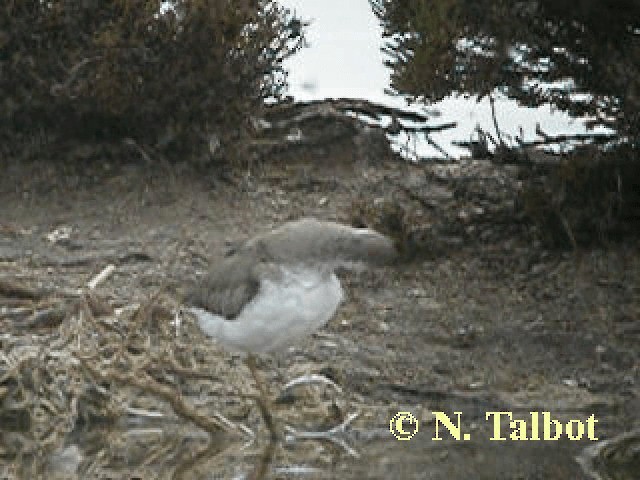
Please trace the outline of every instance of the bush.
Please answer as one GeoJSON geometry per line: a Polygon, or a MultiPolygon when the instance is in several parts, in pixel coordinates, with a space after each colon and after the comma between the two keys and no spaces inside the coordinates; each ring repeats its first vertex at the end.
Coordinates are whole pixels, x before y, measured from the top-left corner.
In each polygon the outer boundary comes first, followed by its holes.
{"type": "Polygon", "coordinates": [[[281,63],[301,46],[300,22],[271,0],[175,0],[172,8],[161,13],[159,0],[51,0],[10,0],[0,7],[0,89],[3,93],[0,126],[5,133],[4,143],[44,131],[59,142],[82,140],[117,140],[127,137],[173,154],[197,154],[205,150],[212,134],[230,147],[251,133],[249,117],[258,114],[266,97],[280,95],[285,81],[281,63]]]}
{"type": "Polygon", "coordinates": [[[548,171],[525,173],[526,186],[520,199],[524,212],[539,228],[541,239],[553,246],[566,247],[590,244],[594,241],[615,240],[630,235],[640,234],[640,172],[633,158],[634,152],[621,150],[609,153],[600,152],[594,146],[575,150],[558,166],[548,171]]]}

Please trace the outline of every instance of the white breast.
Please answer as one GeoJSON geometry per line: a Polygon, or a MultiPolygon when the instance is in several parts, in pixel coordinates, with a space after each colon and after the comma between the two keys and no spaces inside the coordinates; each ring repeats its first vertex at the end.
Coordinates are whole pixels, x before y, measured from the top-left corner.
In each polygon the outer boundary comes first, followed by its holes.
{"type": "Polygon", "coordinates": [[[343,292],[339,281],[334,273],[305,268],[283,269],[282,274],[275,278],[266,278],[262,280],[258,295],[252,299],[235,319],[229,320],[199,308],[189,309],[196,317],[202,331],[220,342],[222,347],[231,350],[255,353],[261,353],[282,348],[311,333],[327,323],[333,315],[343,298],[343,292]]]}

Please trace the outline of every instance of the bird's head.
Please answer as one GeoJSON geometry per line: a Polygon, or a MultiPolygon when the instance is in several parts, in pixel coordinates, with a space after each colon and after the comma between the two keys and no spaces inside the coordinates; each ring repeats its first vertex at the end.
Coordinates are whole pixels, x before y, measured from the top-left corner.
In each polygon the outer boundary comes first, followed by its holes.
{"type": "Polygon", "coordinates": [[[337,258],[347,263],[351,262],[367,264],[373,266],[383,266],[391,264],[397,259],[398,255],[397,245],[392,238],[369,228],[357,228],[349,227],[349,235],[342,236],[338,236],[335,240],[332,245],[337,254],[337,258]]]}

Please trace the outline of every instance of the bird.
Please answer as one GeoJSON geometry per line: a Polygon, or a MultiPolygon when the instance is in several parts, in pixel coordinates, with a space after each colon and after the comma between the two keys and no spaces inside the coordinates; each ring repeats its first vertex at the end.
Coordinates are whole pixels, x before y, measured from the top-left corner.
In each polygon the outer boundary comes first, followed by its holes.
{"type": "Polygon", "coordinates": [[[307,217],[303,217],[256,236],[231,251],[206,274],[189,288],[183,300],[183,309],[195,317],[199,328],[205,335],[216,341],[226,350],[244,355],[259,393],[256,399],[264,421],[273,439],[277,438],[277,429],[268,405],[266,390],[256,367],[256,355],[283,349],[325,325],[333,316],[344,298],[343,288],[336,272],[338,268],[359,270],[368,265],[379,266],[391,264],[397,256],[396,244],[390,237],[369,228],[356,228],[344,224],[307,217]]]}

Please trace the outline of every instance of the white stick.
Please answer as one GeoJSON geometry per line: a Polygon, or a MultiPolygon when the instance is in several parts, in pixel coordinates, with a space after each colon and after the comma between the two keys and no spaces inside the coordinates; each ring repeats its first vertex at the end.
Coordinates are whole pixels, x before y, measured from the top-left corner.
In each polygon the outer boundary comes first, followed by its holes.
{"type": "Polygon", "coordinates": [[[114,264],[110,264],[105,267],[102,271],[87,283],[87,287],[91,290],[95,289],[97,285],[104,281],[106,278],[114,272],[116,268],[114,264]]]}

